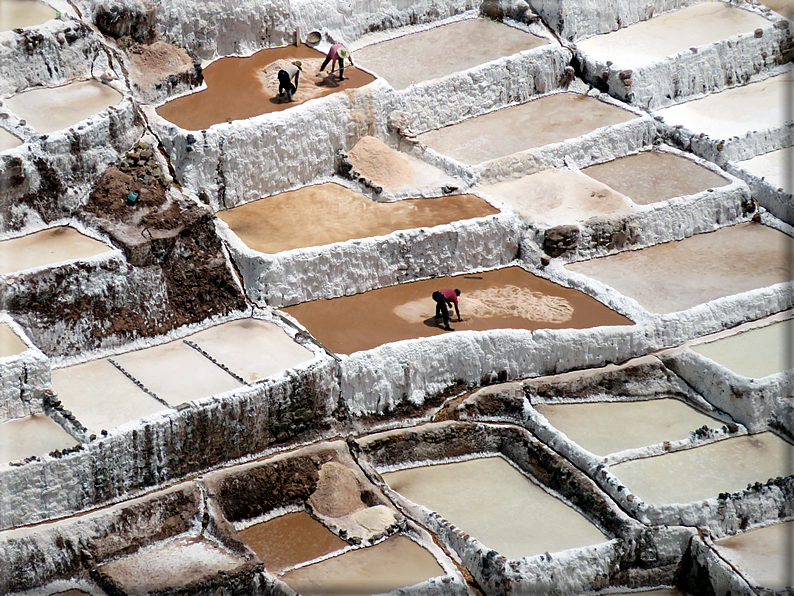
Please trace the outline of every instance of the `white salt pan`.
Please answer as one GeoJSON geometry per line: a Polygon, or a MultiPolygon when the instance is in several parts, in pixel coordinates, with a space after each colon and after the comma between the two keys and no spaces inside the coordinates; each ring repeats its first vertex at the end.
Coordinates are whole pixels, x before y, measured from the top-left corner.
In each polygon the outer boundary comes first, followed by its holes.
{"type": "Polygon", "coordinates": [[[794,147],[790,147],[760,155],[748,160],[736,162],[735,165],[745,170],[751,174],[759,178],[763,178],[776,188],[781,188],[790,193],[794,193],[794,188],[790,187],[791,181],[790,174],[788,170],[788,166],[794,159],[794,147]]]}
{"type": "Polygon", "coordinates": [[[4,31],[42,24],[56,16],[56,11],[49,6],[37,0],[0,0],[0,31],[4,31]]]}
{"type": "Polygon", "coordinates": [[[0,129],[0,152],[16,147],[22,144],[23,141],[19,138],[3,129],[0,129]]]}
{"type": "Polygon", "coordinates": [[[0,357],[14,356],[22,353],[27,349],[26,345],[6,323],[0,323],[0,357]]]}
{"type": "Polygon", "coordinates": [[[26,457],[43,455],[55,450],[60,450],[75,446],[78,442],[58,424],[44,414],[36,414],[23,418],[13,420],[0,424],[0,463],[15,461],[26,457]]]}
{"type": "Polygon", "coordinates": [[[787,555],[786,536],[794,531],[794,522],[787,522],[751,531],[717,541],[715,545],[719,554],[741,570],[745,574],[750,576],[752,585],[761,586],[773,590],[781,590],[785,588],[785,581],[786,571],[792,564],[787,555]]]}
{"type": "Polygon", "coordinates": [[[67,226],[60,226],[20,237],[7,240],[0,242],[0,274],[4,274],[59,263],[65,261],[90,257],[112,250],[107,245],[82,234],[74,229],[67,226]]]}

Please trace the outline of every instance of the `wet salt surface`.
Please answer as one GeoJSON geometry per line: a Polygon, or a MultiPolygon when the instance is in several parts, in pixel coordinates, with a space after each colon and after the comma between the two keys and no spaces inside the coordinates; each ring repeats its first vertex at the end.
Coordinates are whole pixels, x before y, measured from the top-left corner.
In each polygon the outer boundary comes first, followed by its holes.
{"type": "Polygon", "coordinates": [[[775,188],[781,188],[790,193],[794,193],[794,189],[789,186],[791,183],[787,166],[794,160],[794,147],[791,147],[757,156],[748,160],[736,162],[735,165],[745,170],[751,174],[759,178],[763,178],[775,188]]]}
{"type": "Polygon", "coordinates": [[[696,133],[703,133],[713,140],[724,140],[753,131],[759,131],[780,127],[785,120],[785,87],[794,81],[794,74],[788,72],[754,83],[729,89],[694,100],[659,110],[655,114],[662,117],[665,123],[672,125],[680,125],[696,133]]]}
{"type": "Polygon", "coordinates": [[[435,319],[435,303],[431,296],[434,291],[445,288],[462,290],[459,302],[463,322],[457,322],[453,308],[451,314],[451,326],[456,330],[567,328],[583,328],[601,325],[632,325],[632,322],[577,290],[568,289],[538,277],[517,267],[509,267],[499,270],[406,283],[346,297],[304,303],[283,309],[306,327],[312,335],[332,351],[345,354],[373,348],[385,343],[406,339],[444,334],[442,319],[435,319]],[[480,315],[475,315],[467,309],[467,299],[475,291],[481,296],[471,302],[477,305],[480,315]]]}
{"type": "Polygon", "coordinates": [[[365,68],[383,78],[395,89],[400,90],[419,82],[443,77],[506,56],[547,44],[547,40],[510,26],[483,18],[478,18],[451,23],[368,46],[355,52],[354,59],[365,68]]]}
{"type": "Polygon", "coordinates": [[[543,97],[520,105],[502,109],[449,126],[422,134],[418,136],[421,142],[441,153],[469,165],[506,156],[521,151],[580,136],[602,127],[616,124],[636,118],[636,114],[588,96],[571,93],[560,93],[543,97]]]}
{"type": "Polygon", "coordinates": [[[776,229],[754,223],[746,223],[639,250],[566,265],[567,269],[592,277],[614,288],[619,292],[636,300],[646,309],[655,313],[667,313],[683,310],[718,298],[772,285],[786,280],[787,237],[776,229]]]}
{"type": "Polygon", "coordinates": [[[98,255],[111,250],[108,245],[87,236],[68,226],[60,226],[29,234],[21,237],[0,241],[0,274],[5,274],[76,259],[82,259],[98,255]]]}
{"type": "Polygon", "coordinates": [[[120,102],[123,96],[114,89],[95,80],[70,83],[60,87],[36,89],[24,92],[4,100],[8,108],[39,133],[51,133],[71,126],[120,102]]]}
{"type": "Polygon", "coordinates": [[[0,463],[19,460],[27,457],[44,455],[54,451],[73,447],[79,442],[70,435],[56,422],[43,414],[36,414],[30,416],[5,422],[0,425],[0,463]]]}
{"type": "Polygon", "coordinates": [[[630,200],[603,184],[578,172],[565,169],[552,169],[513,180],[480,187],[481,191],[495,199],[503,201],[518,210],[521,214],[548,225],[586,219],[591,216],[633,210],[634,206],[630,200]]]}
{"type": "Polygon", "coordinates": [[[337,184],[327,183],[279,194],[243,205],[217,214],[248,247],[257,251],[270,254],[292,249],[388,234],[396,230],[435,226],[458,220],[498,213],[499,211],[473,195],[458,195],[426,199],[403,200],[391,203],[379,203],[337,184]]]}
{"type": "Polygon", "coordinates": [[[165,405],[157,401],[141,390],[115,367],[105,359],[52,370],[52,385],[64,407],[73,412],[78,421],[88,429],[89,434],[99,434],[102,429],[110,430],[122,424],[165,409],[165,405]]]}
{"type": "Polygon", "coordinates": [[[735,373],[746,377],[759,378],[787,370],[791,365],[786,351],[787,339],[794,334],[794,321],[790,320],[772,324],[708,342],[691,346],[692,350],[726,367],[735,373]]]}
{"type": "Polygon", "coordinates": [[[21,145],[24,142],[19,138],[3,129],[0,129],[0,152],[8,150],[21,145]]]}
{"type": "Polygon", "coordinates": [[[788,558],[787,546],[787,536],[791,536],[794,531],[794,522],[789,521],[743,533],[716,541],[715,546],[718,553],[745,574],[751,578],[750,584],[774,590],[783,590],[786,586],[786,573],[793,562],[788,558]]]}
{"type": "MultiPolygon", "coordinates": [[[[202,71],[207,88],[198,92],[172,100],[155,110],[160,116],[185,129],[192,130],[201,130],[229,120],[240,120],[271,112],[284,110],[314,98],[345,90],[361,87],[373,81],[374,77],[361,71],[345,62],[345,82],[328,76],[316,77],[317,69],[326,55],[304,45],[265,49],[245,58],[228,57],[215,61],[202,71]],[[300,75],[295,101],[282,103],[276,96],[279,89],[269,90],[278,71],[273,75],[262,74],[262,70],[278,60],[287,60],[291,62],[296,59],[306,63],[300,75]]],[[[327,66],[326,73],[331,69],[327,66]]]]}
{"type": "Polygon", "coordinates": [[[8,325],[4,323],[0,323],[0,357],[14,356],[20,354],[26,350],[27,346],[8,325]]]}
{"type": "MultiPolygon", "coordinates": [[[[679,591],[675,589],[660,589],[658,590],[645,591],[637,592],[630,592],[630,594],[635,594],[641,596],[685,596],[684,593],[679,591]]],[[[604,596],[617,596],[622,595],[624,596],[628,593],[623,592],[621,593],[605,593],[604,596]]]]}
{"type": "Polygon", "coordinates": [[[708,189],[730,184],[727,179],[688,159],[669,153],[658,151],[647,151],[582,169],[584,174],[631,198],[635,203],[644,205],[686,195],[691,195],[708,189]]]}
{"type": "Polygon", "coordinates": [[[191,583],[214,577],[220,572],[234,573],[246,562],[227,549],[201,536],[180,536],[139,550],[131,555],[99,565],[99,572],[110,578],[123,588],[124,593],[133,595],[150,593],[156,591],[183,587],[191,583]]]}
{"type": "Polygon", "coordinates": [[[262,560],[267,570],[275,574],[296,565],[345,548],[348,544],[306,513],[301,511],[284,515],[249,527],[239,532],[242,538],[262,560]]]}
{"type": "Polygon", "coordinates": [[[594,454],[603,456],[625,450],[688,438],[688,433],[705,425],[711,428],[720,428],[723,423],[700,412],[676,399],[655,399],[646,401],[535,405],[535,409],[548,419],[552,425],[582,447],[594,454]]]}
{"type": "Polygon", "coordinates": [[[686,450],[653,457],[628,461],[610,467],[610,471],[632,492],[650,504],[688,503],[714,497],[725,492],[735,492],[745,489],[748,484],[763,483],[770,479],[787,475],[787,462],[792,446],[769,432],[753,435],[729,438],[718,442],[686,450]]]}
{"type": "Polygon", "coordinates": [[[604,542],[607,538],[581,514],[539,487],[500,457],[489,457],[462,462],[414,468],[383,474],[383,478],[391,488],[405,497],[434,511],[463,531],[469,533],[489,548],[510,559],[516,559],[546,552],[552,552],[604,542]]]}
{"type": "Polygon", "coordinates": [[[762,4],[774,10],[780,14],[791,19],[794,14],[794,0],[765,0],[762,4]]]}
{"type": "Polygon", "coordinates": [[[405,536],[396,535],[374,546],[352,551],[336,557],[286,573],[281,578],[295,591],[306,596],[332,594],[379,594],[415,584],[433,577],[446,575],[435,559],[428,551],[405,536]]]}
{"type": "Polygon", "coordinates": [[[665,13],[607,34],[596,36],[577,42],[577,48],[590,58],[604,62],[611,60],[617,69],[633,68],[699,46],[705,45],[743,33],[751,32],[760,27],[768,26],[771,22],[757,14],[719,2],[703,2],[696,5],[665,13]]]}
{"type": "Polygon", "coordinates": [[[0,0],[0,31],[4,31],[42,24],[56,16],[56,11],[49,6],[37,0],[0,0]]]}

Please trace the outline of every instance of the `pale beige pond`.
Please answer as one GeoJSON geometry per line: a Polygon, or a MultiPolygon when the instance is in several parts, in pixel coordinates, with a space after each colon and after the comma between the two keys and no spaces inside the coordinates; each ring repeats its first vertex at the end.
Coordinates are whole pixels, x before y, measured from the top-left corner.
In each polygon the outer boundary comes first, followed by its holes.
{"type": "Polygon", "coordinates": [[[665,123],[672,125],[680,125],[696,133],[702,133],[714,140],[725,140],[754,131],[759,131],[780,127],[785,120],[785,87],[794,81],[794,74],[788,72],[754,83],[729,89],[694,100],[659,110],[653,113],[662,117],[665,123]]]}
{"type": "Polygon", "coordinates": [[[632,492],[650,504],[688,503],[745,489],[748,484],[763,483],[770,479],[787,475],[787,453],[792,449],[791,445],[769,432],[754,435],[735,437],[699,447],[653,457],[625,462],[610,467],[610,471],[632,492]]]}
{"type": "Polygon", "coordinates": [[[746,223],[639,250],[566,265],[567,269],[590,276],[637,300],[641,306],[653,313],[666,313],[680,311],[718,298],[772,285],[786,281],[787,236],[775,229],[755,223],[746,223]]]}
{"type": "Polygon", "coordinates": [[[791,147],[760,155],[748,160],[736,162],[735,165],[745,170],[755,176],[764,179],[776,188],[783,189],[789,193],[794,193],[794,189],[790,186],[792,182],[788,170],[788,164],[793,163],[794,157],[794,147],[791,147]]]}
{"type": "Polygon", "coordinates": [[[531,218],[535,221],[551,225],[582,220],[598,215],[632,211],[636,208],[628,198],[597,181],[579,172],[565,169],[551,169],[516,179],[479,187],[483,193],[494,199],[502,201],[515,208],[523,215],[531,218]]]}
{"type": "Polygon", "coordinates": [[[4,31],[42,24],[56,16],[56,11],[49,6],[37,0],[0,0],[0,31],[4,31]]]}
{"type": "Polygon", "coordinates": [[[691,432],[705,425],[711,428],[720,428],[723,423],[700,412],[676,399],[668,398],[644,401],[565,404],[540,404],[533,407],[545,416],[553,426],[565,434],[573,441],[594,454],[603,456],[625,450],[683,439],[691,432]]]}
{"type": "Polygon", "coordinates": [[[783,590],[786,586],[785,577],[793,562],[788,559],[787,540],[794,532],[794,522],[790,521],[750,531],[716,541],[715,545],[719,554],[752,580],[750,585],[759,586],[772,590],[783,590]]]}
{"type": "Polygon", "coordinates": [[[52,88],[42,88],[24,92],[4,100],[8,108],[15,114],[26,121],[29,126],[40,133],[50,133],[67,128],[120,102],[123,96],[114,89],[95,80],[89,80],[52,88]]]}
{"type": "Polygon", "coordinates": [[[758,378],[786,370],[791,366],[786,353],[787,338],[794,334],[794,321],[789,320],[775,323],[705,343],[692,345],[692,350],[724,366],[737,374],[747,377],[758,378]]]}
{"type": "Polygon", "coordinates": [[[634,203],[644,205],[667,200],[675,197],[693,194],[729,184],[729,180],[684,157],[660,151],[647,151],[582,169],[584,174],[631,198],[634,203]]]}
{"type": "Polygon", "coordinates": [[[70,435],[57,423],[44,414],[36,414],[22,418],[4,422],[0,426],[0,463],[19,460],[27,457],[44,455],[54,451],[73,447],[79,442],[70,435]]]}
{"type": "Polygon", "coordinates": [[[438,152],[470,165],[510,155],[520,151],[543,146],[583,135],[599,128],[616,124],[636,118],[636,114],[588,96],[572,93],[560,93],[547,96],[516,106],[505,108],[449,126],[419,135],[420,141],[438,152]]]}
{"type": "Polygon", "coordinates": [[[753,32],[757,28],[767,26],[771,23],[760,15],[720,2],[703,2],[698,4],[656,16],[610,33],[596,36],[577,42],[577,47],[591,59],[603,62],[609,60],[614,63],[614,68],[629,69],[696,47],[705,45],[743,33],[753,32]]]}
{"type": "Polygon", "coordinates": [[[71,260],[88,258],[113,250],[108,245],[87,236],[68,226],[59,226],[16,238],[0,241],[0,275],[33,268],[55,264],[71,260]]]}
{"type": "Polygon", "coordinates": [[[23,142],[22,140],[14,135],[3,129],[0,129],[0,152],[20,146],[23,142]]]}
{"type": "Polygon", "coordinates": [[[52,385],[64,407],[73,412],[79,422],[86,426],[89,432],[98,435],[102,429],[110,430],[120,425],[153,413],[167,409],[165,405],[157,401],[141,390],[115,367],[105,359],[52,370],[52,385]]]}
{"type": "MultiPolygon", "coordinates": [[[[644,591],[636,592],[631,592],[630,594],[641,596],[685,596],[685,594],[675,589],[659,589],[657,590],[644,591]]],[[[627,592],[621,592],[619,593],[604,593],[604,596],[626,596],[627,592]]]]}
{"type": "Polygon", "coordinates": [[[468,461],[414,468],[383,474],[383,478],[391,488],[410,500],[438,513],[457,527],[475,537],[488,547],[511,559],[596,544],[608,540],[594,525],[578,512],[542,489],[500,457],[487,457],[468,461]]]}
{"type": "Polygon", "coordinates": [[[11,328],[6,323],[0,323],[0,357],[14,356],[20,354],[26,350],[27,346],[11,328]]]}
{"type": "Polygon", "coordinates": [[[353,56],[357,64],[385,79],[395,89],[400,90],[416,83],[449,75],[506,56],[547,44],[547,40],[513,27],[484,18],[478,18],[456,22],[371,45],[356,51],[353,56]]]}
{"type": "Polygon", "coordinates": [[[352,551],[336,557],[286,573],[280,577],[295,591],[305,596],[353,594],[359,595],[384,593],[421,582],[433,577],[445,575],[444,571],[428,551],[405,536],[396,535],[377,545],[352,551]]]}
{"type": "Polygon", "coordinates": [[[774,10],[780,14],[789,18],[794,17],[794,0],[765,0],[760,3],[774,10]]]}

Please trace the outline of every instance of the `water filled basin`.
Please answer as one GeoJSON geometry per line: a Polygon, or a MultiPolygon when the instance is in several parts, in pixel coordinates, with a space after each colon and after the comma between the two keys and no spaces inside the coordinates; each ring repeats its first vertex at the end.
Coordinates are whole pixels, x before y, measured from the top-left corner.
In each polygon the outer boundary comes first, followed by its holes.
{"type": "Polygon", "coordinates": [[[43,266],[52,265],[66,261],[87,258],[107,252],[112,249],[107,245],[87,236],[68,226],[59,226],[0,242],[0,274],[5,274],[43,266]]]}
{"type": "Polygon", "coordinates": [[[57,423],[44,414],[36,414],[0,423],[0,463],[14,461],[32,456],[38,456],[50,453],[49,452],[73,447],[79,442],[70,435],[57,423]]]}

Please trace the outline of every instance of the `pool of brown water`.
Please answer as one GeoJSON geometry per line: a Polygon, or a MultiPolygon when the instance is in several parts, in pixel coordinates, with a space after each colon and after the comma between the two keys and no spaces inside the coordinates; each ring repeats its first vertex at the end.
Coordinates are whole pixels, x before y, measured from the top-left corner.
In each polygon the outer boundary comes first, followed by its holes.
{"type": "Polygon", "coordinates": [[[430,227],[454,221],[499,213],[485,201],[471,195],[457,195],[426,199],[411,199],[388,203],[379,203],[337,184],[325,183],[275,195],[218,213],[218,217],[228,224],[231,228],[250,249],[270,254],[292,249],[388,234],[397,230],[421,227],[430,227]]]}
{"type": "Polygon", "coordinates": [[[442,319],[435,319],[435,303],[431,297],[433,292],[441,288],[460,289],[462,293],[459,299],[462,322],[457,322],[452,311],[452,327],[457,330],[568,328],[584,328],[605,325],[632,325],[631,321],[579,291],[563,287],[536,276],[518,267],[509,267],[499,270],[407,283],[346,297],[308,302],[283,309],[294,317],[331,351],[347,354],[376,347],[385,343],[446,333],[442,328],[442,319]]]}
{"type": "Polygon", "coordinates": [[[328,95],[339,91],[361,87],[373,81],[375,77],[345,63],[345,81],[340,81],[331,75],[315,76],[324,58],[324,54],[304,45],[264,49],[246,58],[232,57],[221,58],[209,65],[203,72],[207,88],[198,92],[172,100],[156,109],[157,113],[167,120],[187,130],[201,130],[222,122],[245,119],[271,112],[284,110],[314,98],[328,95]],[[292,102],[283,102],[277,97],[278,88],[277,79],[278,65],[272,65],[279,60],[289,62],[299,59],[302,63],[302,72],[299,76],[298,89],[292,102]]]}

